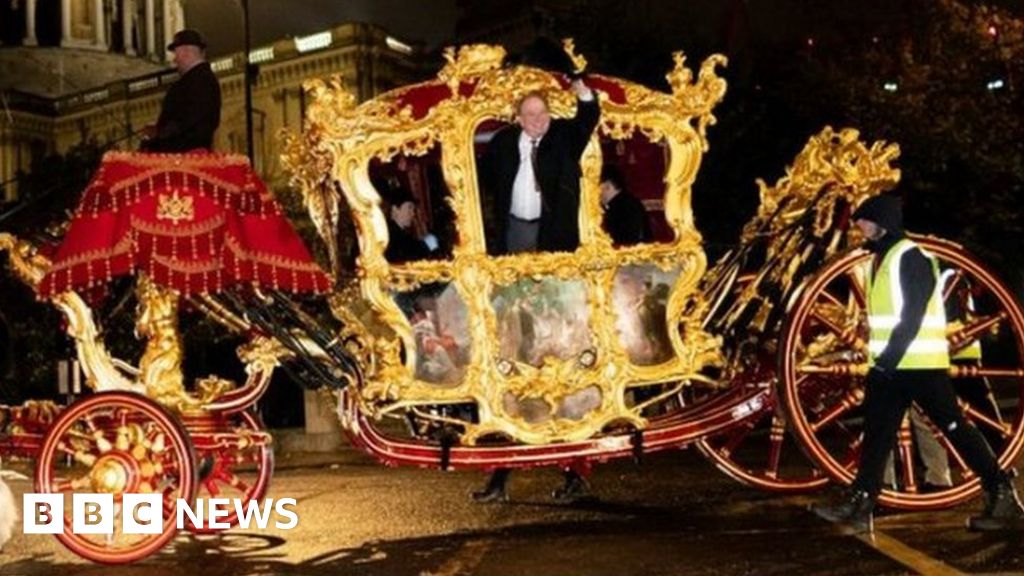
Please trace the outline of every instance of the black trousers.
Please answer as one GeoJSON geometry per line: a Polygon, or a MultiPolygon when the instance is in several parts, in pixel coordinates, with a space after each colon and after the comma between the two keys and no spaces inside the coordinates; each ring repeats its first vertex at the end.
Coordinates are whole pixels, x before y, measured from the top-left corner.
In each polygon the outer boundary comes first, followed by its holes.
{"type": "Polygon", "coordinates": [[[506,253],[511,254],[523,252],[536,251],[538,247],[538,240],[540,228],[540,219],[529,221],[523,220],[510,215],[509,214],[506,235],[506,253]]]}
{"type": "Polygon", "coordinates": [[[979,431],[965,419],[957,401],[949,376],[945,370],[897,370],[890,380],[873,371],[869,374],[863,406],[864,434],[859,470],[852,487],[875,496],[880,492],[885,467],[903,418],[911,403],[915,403],[945,436],[971,469],[980,477],[986,490],[992,490],[1001,479],[999,466],[992,450],[979,431]]]}

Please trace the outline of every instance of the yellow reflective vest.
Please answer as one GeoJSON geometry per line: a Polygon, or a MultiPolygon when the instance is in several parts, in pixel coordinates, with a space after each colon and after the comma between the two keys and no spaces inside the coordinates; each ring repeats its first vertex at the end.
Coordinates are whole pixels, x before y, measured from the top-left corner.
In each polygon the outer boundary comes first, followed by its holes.
{"type": "MultiPolygon", "coordinates": [[[[903,238],[890,248],[877,268],[872,274],[868,296],[869,352],[869,365],[874,366],[877,358],[885,349],[896,326],[900,321],[904,300],[900,279],[900,264],[903,256],[907,251],[919,247],[911,240],[903,238]]],[[[919,331],[909,345],[896,369],[903,370],[926,369],[944,369],[950,366],[949,348],[946,336],[947,323],[942,297],[942,284],[939,280],[938,264],[933,255],[921,250],[931,264],[935,280],[935,288],[929,299],[919,331]]]]}

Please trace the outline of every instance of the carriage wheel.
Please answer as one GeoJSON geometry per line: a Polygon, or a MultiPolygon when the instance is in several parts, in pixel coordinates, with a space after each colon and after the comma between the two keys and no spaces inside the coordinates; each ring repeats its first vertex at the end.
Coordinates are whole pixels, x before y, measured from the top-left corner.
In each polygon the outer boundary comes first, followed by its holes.
{"type": "MultiPolygon", "coordinates": [[[[231,512],[218,520],[233,527],[237,525],[238,519],[233,503],[234,499],[239,499],[247,507],[250,500],[260,501],[265,496],[274,467],[273,448],[267,437],[267,441],[244,441],[242,447],[232,446],[199,451],[200,477],[196,497],[208,502],[212,498],[227,498],[232,501],[231,512]]],[[[265,434],[260,418],[246,410],[230,416],[235,419],[233,433],[243,438],[251,438],[252,433],[259,435],[265,434]]],[[[218,533],[222,530],[208,528],[209,506],[204,506],[205,519],[201,529],[190,522],[186,524],[191,531],[198,534],[218,533]]]]}
{"type": "MultiPolygon", "coordinates": [[[[701,453],[715,464],[717,468],[733,479],[747,485],[774,492],[803,492],[821,488],[830,481],[807,457],[787,429],[783,411],[779,410],[776,386],[775,363],[772,358],[766,357],[753,364],[755,368],[733,377],[729,391],[750,398],[737,408],[737,412],[745,412],[751,415],[727,431],[699,439],[696,444],[701,453]]],[[[733,294],[740,294],[755,276],[745,275],[737,278],[729,291],[733,294]]],[[[715,394],[692,386],[686,389],[690,403],[707,399],[699,397],[715,394]]]]}
{"type": "Polygon", "coordinates": [[[798,442],[787,429],[783,411],[778,409],[773,379],[767,383],[755,415],[723,433],[698,439],[697,446],[701,453],[712,461],[722,472],[743,484],[775,492],[802,492],[814,490],[825,486],[830,480],[807,457],[799,447],[798,442]]]}
{"type": "Polygon", "coordinates": [[[71,551],[91,561],[109,564],[129,563],[144,558],[162,548],[176,533],[176,503],[179,498],[191,501],[196,485],[192,444],[178,420],[159,405],[138,394],[121,392],[105,392],[91,395],[71,405],[56,421],[47,436],[38,458],[35,479],[36,493],[64,494],[64,532],[56,537],[71,551]],[[113,493],[115,503],[114,532],[109,535],[72,534],[72,495],[76,493],[113,493]],[[144,535],[122,533],[121,496],[125,493],[161,493],[163,500],[163,528],[160,534],[144,535]]]}
{"type": "MultiPolygon", "coordinates": [[[[792,428],[810,457],[831,477],[842,484],[850,484],[855,476],[861,439],[860,405],[863,399],[864,379],[854,367],[866,365],[866,278],[872,255],[857,250],[832,263],[807,283],[792,308],[779,352],[782,392],[792,428]]],[[[1021,395],[1024,390],[1024,315],[1015,299],[999,279],[956,244],[926,237],[918,243],[937,257],[947,280],[942,294],[946,303],[973,301],[974,311],[958,322],[952,322],[948,338],[953,355],[979,341],[982,347],[982,360],[951,368],[952,380],[967,419],[979,429],[992,446],[1002,466],[1007,468],[1019,453],[1023,442],[1021,395]]],[[[896,441],[890,478],[879,499],[882,504],[897,508],[922,510],[948,507],[969,499],[980,491],[980,482],[945,438],[914,406],[901,431],[896,441]],[[951,487],[926,493],[921,490],[921,449],[927,444],[945,451],[952,482],[951,487]]]]}

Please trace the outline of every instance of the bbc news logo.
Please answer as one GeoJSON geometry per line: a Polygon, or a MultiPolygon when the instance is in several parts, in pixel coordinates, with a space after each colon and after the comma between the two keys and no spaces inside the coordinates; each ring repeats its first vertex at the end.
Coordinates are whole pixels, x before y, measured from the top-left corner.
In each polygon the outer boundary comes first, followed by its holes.
{"type": "MultiPolygon", "coordinates": [[[[183,499],[176,500],[176,525],[178,530],[184,530],[188,525],[200,529],[227,529],[233,525],[225,520],[234,512],[238,527],[246,530],[253,524],[260,529],[268,529],[274,516],[273,528],[285,530],[296,528],[299,516],[295,513],[296,500],[292,498],[268,499],[263,501],[221,498],[196,499],[194,505],[183,499]]],[[[114,521],[118,511],[112,494],[86,494],[74,493],[72,503],[72,534],[114,534],[114,521]]],[[[121,531],[125,534],[159,534],[163,532],[163,495],[158,493],[124,493],[120,501],[121,531]]],[[[25,534],[61,534],[65,532],[64,494],[25,493],[23,499],[23,530],[25,534]]]]}

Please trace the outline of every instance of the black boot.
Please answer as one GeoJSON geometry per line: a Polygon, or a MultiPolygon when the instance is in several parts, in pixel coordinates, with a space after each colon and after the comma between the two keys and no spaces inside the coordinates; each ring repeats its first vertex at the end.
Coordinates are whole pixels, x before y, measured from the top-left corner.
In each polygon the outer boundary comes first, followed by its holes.
{"type": "Polygon", "coordinates": [[[552,492],[552,499],[559,503],[568,504],[574,503],[595,498],[591,492],[588,482],[581,476],[577,473],[571,470],[567,470],[564,474],[565,480],[563,485],[552,492]]]}
{"type": "Polygon", "coordinates": [[[1024,529],[1024,509],[1009,474],[1004,474],[994,488],[986,491],[986,505],[982,515],[970,518],[968,524],[969,531],[986,531],[1017,530],[1024,529]]]}
{"type": "Polygon", "coordinates": [[[869,533],[873,531],[873,521],[872,512],[876,501],[867,492],[859,490],[848,490],[840,501],[835,504],[813,504],[810,509],[818,516],[830,522],[840,525],[844,531],[852,534],[869,533]]]}
{"type": "Polygon", "coordinates": [[[499,468],[494,470],[483,490],[473,492],[472,495],[473,500],[479,503],[498,502],[506,502],[509,498],[507,490],[507,481],[510,473],[510,469],[504,468],[499,468]]]}

